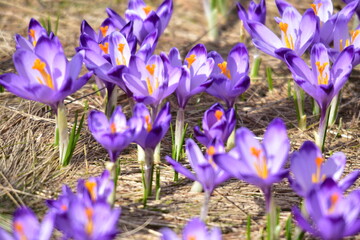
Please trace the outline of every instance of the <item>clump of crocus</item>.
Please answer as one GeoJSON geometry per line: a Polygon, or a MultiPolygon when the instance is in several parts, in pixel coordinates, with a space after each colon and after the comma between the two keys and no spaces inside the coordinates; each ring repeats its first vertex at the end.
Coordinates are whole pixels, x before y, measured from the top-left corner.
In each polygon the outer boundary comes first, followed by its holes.
{"type": "Polygon", "coordinates": [[[120,29],[128,22],[132,21],[134,24],[134,30],[133,32],[137,39],[141,45],[146,36],[156,30],[158,31],[158,37],[163,33],[169,22],[172,15],[173,9],[173,0],[164,0],[159,7],[155,10],[144,2],[143,0],[129,0],[128,4],[128,8],[125,12],[125,19],[120,16],[113,10],[108,8],[107,11],[109,18],[113,20],[114,24],[120,29]]]}
{"type": "Polygon", "coordinates": [[[78,184],[78,193],[74,194],[69,187],[65,186],[63,188],[63,192],[57,200],[48,200],[49,211],[55,214],[55,228],[63,233],[64,239],[114,239],[118,232],[117,227],[117,223],[121,213],[121,210],[117,208],[113,208],[107,201],[115,189],[113,183],[110,179],[110,175],[108,171],[105,171],[101,176],[84,180],[80,180],[78,184]]]}
{"type": "Polygon", "coordinates": [[[68,159],[66,159],[66,153],[68,146],[68,133],[66,117],[66,109],[64,105],[64,99],[71,94],[75,92],[85,84],[91,76],[92,72],[87,73],[78,79],[83,61],[83,52],[77,53],[70,62],[67,59],[58,38],[54,37],[40,36],[33,50],[26,48],[18,48],[13,55],[13,61],[16,69],[19,75],[8,73],[0,75],[0,84],[4,86],[7,90],[23,98],[40,102],[48,105],[56,112],[57,126],[59,133],[60,164],[64,165],[68,163],[68,159]]]}
{"type": "Polygon", "coordinates": [[[12,226],[12,235],[1,228],[0,229],[0,239],[5,240],[21,240],[32,239],[49,240],[52,234],[54,226],[55,214],[50,211],[44,218],[40,224],[36,216],[32,210],[24,206],[17,209],[14,214],[12,226]]]}
{"type": "Polygon", "coordinates": [[[108,151],[111,161],[107,167],[111,172],[114,183],[116,187],[117,181],[120,170],[120,165],[118,160],[117,160],[122,150],[128,146],[132,142],[136,139],[141,130],[143,124],[143,120],[138,117],[132,117],[131,119],[127,120],[119,105],[114,111],[110,119],[108,119],[104,113],[96,110],[91,111],[88,118],[88,125],[91,132],[95,139],[108,151]]]}
{"type": "MultiPolygon", "coordinates": [[[[174,158],[179,161],[182,149],[185,120],[185,109],[188,102],[191,97],[206,90],[206,88],[211,85],[212,81],[209,76],[214,66],[214,62],[213,59],[207,57],[207,52],[206,47],[202,44],[197,44],[188,52],[183,63],[180,57],[180,54],[177,48],[172,48],[167,56],[164,54],[160,55],[163,59],[168,59],[173,67],[181,68],[183,66],[182,74],[175,92],[177,97],[179,107],[177,111],[177,116],[175,126],[175,154],[174,158]]],[[[177,175],[175,175],[175,180],[177,180],[177,175]]]]}
{"type": "MultiPolygon", "coordinates": [[[[203,222],[198,218],[192,218],[187,224],[184,228],[182,233],[182,237],[181,239],[189,239],[187,240],[193,239],[206,240],[204,239],[215,240],[222,240],[221,231],[219,228],[214,228],[209,232],[204,222],[203,222]]],[[[178,240],[180,239],[176,234],[175,232],[168,228],[163,228],[161,231],[162,235],[161,240],[178,240]]]]}
{"type": "Polygon", "coordinates": [[[296,83],[318,103],[321,113],[318,134],[315,140],[317,144],[323,151],[328,119],[328,108],[332,100],[338,93],[347,81],[352,69],[351,63],[353,59],[354,51],[354,47],[350,46],[344,49],[331,67],[330,65],[328,53],[326,48],[321,42],[313,46],[311,50],[311,63],[312,69],[310,69],[304,60],[303,60],[293,52],[289,52],[285,54],[285,59],[296,83]]]}
{"type": "Polygon", "coordinates": [[[224,153],[225,151],[222,142],[215,138],[211,142],[207,144],[207,148],[205,156],[203,154],[197,144],[191,139],[187,139],[185,149],[186,147],[186,153],[191,166],[195,173],[195,174],[190,171],[179,163],[171,158],[167,156],[166,159],[173,167],[176,171],[182,174],[186,177],[201,184],[204,190],[204,202],[201,211],[200,218],[205,221],[208,212],[208,208],[210,197],[216,186],[220,184],[229,179],[230,175],[226,172],[218,167],[214,162],[213,157],[215,154],[224,153]]]}
{"type": "Polygon", "coordinates": [[[355,190],[345,197],[342,190],[332,178],[327,178],[321,185],[319,189],[313,189],[305,199],[305,207],[307,212],[307,216],[303,215],[298,208],[294,208],[293,211],[294,217],[300,227],[314,236],[326,240],[341,239],[358,234],[360,231],[360,207],[359,203],[360,199],[360,190],[355,190]]]}
{"type": "MultiPolygon", "coordinates": [[[[306,197],[312,189],[317,188],[321,185],[326,178],[331,178],[336,181],[339,180],[344,170],[346,162],[346,156],[341,152],[337,152],[335,153],[325,161],[319,148],[311,141],[306,141],[297,152],[292,153],[290,169],[294,177],[289,177],[289,180],[294,191],[298,193],[301,197],[306,197]]],[[[340,188],[344,191],[348,189],[356,180],[359,176],[360,171],[356,170],[347,176],[338,183],[340,188]]]]}
{"type": "Polygon", "coordinates": [[[138,135],[134,141],[143,149],[145,153],[145,157],[144,162],[140,163],[144,169],[144,205],[146,205],[147,199],[152,193],[152,187],[154,164],[154,153],[155,149],[160,142],[163,138],[168,130],[170,126],[171,118],[170,108],[170,104],[166,103],[159,112],[155,118],[152,118],[148,109],[144,104],[137,104],[134,109],[134,116],[144,121],[141,125],[141,128],[138,135]]]}
{"type": "Polygon", "coordinates": [[[247,90],[250,85],[250,79],[248,75],[249,69],[249,57],[248,52],[246,47],[243,43],[239,43],[232,48],[228,56],[227,61],[224,60],[217,52],[213,51],[208,54],[208,57],[214,59],[215,65],[211,74],[210,73],[210,78],[213,79],[213,82],[209,88],[207,88],[206,92],[213,96],[217,97],[225,102],[228,108],[233,108],[237,97],[247,90]]]}
{"type": "Polygon", "coordinates": [[[215,164],[237,179],[243,180],[251,184],[258,186],[263,192],[265,196],[266,210],[270,217],[270,231],[273,232],[269,235],[274,235],[276,220],[275,215],[275,208],[272,196],[272,184],[279,182],[288,175],[288,170],[284,169],[284,166],[288,159],[288,155],[290,147],[285,125],[281,119],[274,119],[269,125],[264,135],[263,142],[261,143],[256,139],[254,134],[248,129],[243,127],[236,131],[235,142],[235,147],[228,153],[214,155],[215,164]]]}
{"type": "Polygon", "coordinates": [[[199,126],[194,127],[194,135],[197,140],[202,144],[206,146],[215,138],[217,138],[223,143],[225,143],[235,127],[236,121],[235,112],[233,108],[231,108],[225,111],[222,106],[218,102],[212,106],[206,111],[205,110],[204,116],[202,120],[202,128],[203,132],[201,131],[199,126]]]}

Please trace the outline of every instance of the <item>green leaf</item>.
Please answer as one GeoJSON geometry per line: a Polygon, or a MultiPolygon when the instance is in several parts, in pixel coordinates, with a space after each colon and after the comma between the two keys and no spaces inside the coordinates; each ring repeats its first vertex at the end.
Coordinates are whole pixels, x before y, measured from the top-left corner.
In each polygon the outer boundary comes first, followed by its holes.
{"type": "Polygon", "coordinates": [[[247,217],[247,221],[246,232],[247,240],[251,240],[251,217],[249,214],[247,217]]]}
{"type": "Polygon", "coordinates": [[[292,240],[292,215],[290,215],[287,220],[286,222],[285,229],[285,236],[287,240],[292,240]]]}

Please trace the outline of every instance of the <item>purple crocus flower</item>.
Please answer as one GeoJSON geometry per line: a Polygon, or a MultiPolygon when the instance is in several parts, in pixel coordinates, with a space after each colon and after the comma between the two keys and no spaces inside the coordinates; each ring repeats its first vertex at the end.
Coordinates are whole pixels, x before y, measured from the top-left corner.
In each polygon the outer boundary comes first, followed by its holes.
{"type": "Polygon", "coordinates": [[[290,147],[285,125],[281,119],[274,119],[269,125],[264,135],[264,139],[262,144],[256,140],[255,135],[248,129],[244,127],[236,131],[235,146],[228,154],[219,154],[214,156],[215,163],[227,172],[232,176],[239,179],[255,185],[261,188],[265,194],[268,212],[269,210],[271,188],[272,184],[280,181],[288,175],[288,170],[283,169],[287,160],[290,147]]]}
{"type": "MultiPolygon", "coordinates": [[[[322,182],[327,178],[332,178],[333,180],[338,181],[344,170],[346,161],[346,156],[341,152],[334,153],[329,159],[325,161],[320,150],[316,145],[316,144],[310,141],[306,141],[298,151],[294,152],[291,156],[291,162],[290,169],[293,174],[293,178],[289,177],[289,180],[293,189],[302,197],[306,197],[312,189],[319,187],[322,182]]],[[[359,176],[360,171],[356,170],[339,182],[339,186],[345,191],[354,183],[359,176]]]]}
{"type": "Polygon", "coordinates": [[[237,5],[238,16],[241,21],[242,19],[245,29],[249,32],[251,31],[250,30],[247,23],[249,20],[259,22],[265,25],[266,17],[266,1],[264,0],[260,0],[259,4],[255,3],[254,1],[250,1],[248,9],[248,11],[247,12],[243,6],[242,6],[240,2],[237,5]]]}
{"type": "Polygon", "coordinates": [[[142,120],[136,117],[131,118],[127,121],[125,116],[122,111],[121,107],[119,105],[114,111],[110,119],[108,119],[104,113],[96,110],[91,111],[89,115],[88,120],[89,129],[96,140],[108,151],[111,161],[115,162],[117,158],[120,154],[122,150],[128,146],[137,136],[139,132],[142,125],[142,120]]]}
{"type": "Polygon", "coordinates": [[[318,190],[313,189],[305,200],[305,205],[308,217],[303,216],[298,208],[293,208],[293,213],[298,225],[304,230],[315,236],[325,240],[335,240],[342,239],[345,237],[356,235],[360,232],[360,207],[359,203],[360,199],[360,191],[356,190],[352,192],[346,197],[343,194],[342,190],[333,179],[329,178],[324,181],[318,190]]]}
{"type": "Polygon", "coordinates": [[[293,52],[289,52],[285,54],[285,59],[296,83],[308,94],[313,97],[320,107],[321,115],[319,129],[318,140],[317,144],[322,146],[325,138],[326,116],[327,109],[334,96],[336,96],[346,82],[351,72],[352,68],[351,61],[352,63],[354,52],[354,47],[350,46],[344,49],[338,57],[330,69],[330,65],[328,53],[326,48],[321,42],[313,46],[311,50],[311,62],[312,68],[311,70],[304,61],[293,52]]]}
{"type": "MultiPolygon", "coordinates": [[[[292,6],[287,6],[283,11],[280,18],[275,18],[281,31],[281,39],[276,36],[273,32],[260,22],[250,20],[247,22],[250,30],[249,34],[252,36],[254,45],[262,51],[276,58],[283,59],[283,51],[286,51],[291,48],[298,56],[301,56],[313,42],[313,41],[317,35],[318,20],[314,12],[310,9],[305,12],[303,16],[292,6]]],[[[280,10],[281,7],[277,6],[280,10]]]]}
{"type": "Polygon", "coordinates": [[[206,146],[215,138],[217,138],[224,143],[225,143],[235,127],[236,123],[236,119],[235,112],[233,108],[231,108],[226,111],[223,108],[219,103],[216,103],[207,110],[204,114],[202,121],[202,125],[203,133],[198,125],[194,127],[194,134],[196,139],[202,144],[206,146]]]}
{"type": "MultiPolygon", "coordinates": [[[[28,32],[28,39],[25,38],[18,34],[15,35],[16,46],[17,50],[19,48],[24,48],[29,50],[33,50],[41,36],[48,36],[47,30],[41,26],[41,24],[36,20],[32,18],[29,23],[28,32]]],[[[51,32],[50,36],[51,38],[54,36],[51,32]]]]}
{"type": "Polygon", "coordinates": [[[185,58],[184,63],[182,63],[179,52],[177,48],[173,48],[171,49],[168,57],[164,54],[161,55],[162,58],[168,58],[172,66],[179,68],[184,64],[185,66],[176,91],[177,100],[178,100],[179,107],[185,109],[187,103],[190,97],[203,91],[211,85],[212,81],[209,76],[214,66],[214,60],[208,57],[206,47],[202,44],[196,44],[188,53],[185,58]]]}
{"type": "Polygon", "coordinates": [[[215,66],[210,76],[213,80],[212,85],[205,91],[211,95],[221,99],[225,102],[228,108],[230,108],[234,105],[236,98],[240,95],[249,87],[250,83],[250,79],[248,75],[249,69],[249,56],[246,47],[243,43],[239,43],[232,48],[228,56],[227,61],[224,61],[222,57],[218,53],[214,51],[209,53],[209,57],[214,59],[215,66]]]}
{"type": "Polygon", "coordinates": [[[164,107],[160,110],[158,114],[154,120],[152,119],[149,111],[144,104],[137,104],[134,109],[134,117],[136,117],[143,120],[141,125],[141,129],[139,133],[134,141],[138,144],[145,150],[149,148],[150,149],[154,150],[155,148],[165,135],[169,129],[171,120],[170,105],[169,103],[166,103],[164,107]]]}
{"type": "Polygon", "coordinates": [[[208,146],[205,156],[203,154],[197,144],[191,139],[187,139],[185,147],[187,156],[191,166],[195,173],[195,174],[183,166],[178,162],[167,156],[166,157],[167,162],[171,164],[175,170],[191,180],[200,182],[205,192],[212,193],[216,186],[220,184],[229,179],[230,175],[217,166],[214,162],[213,157],[215,154],[224,153],[225,151],[222,143],[214,139],[208,146]]]}
{"type": "Polygon", "coordinates": [[[100,176],[96,177],[90,177],[90,178],[86,180],[82,180],[82,179],[78,181],[77,191],[79,196],[82,198],[91,200],[92,202],[101,201],[107,201],[107,200],[111,195],[114,190],[114,183],[111,179],[110,176],[110,172],[106,169],[100,176]]]}
{"type": "MultiPolygon", "coordinates": [[[[155,12],[150,6],[147,6],[143,0],[129,0],[128,8],[125,12],[125,17],[127,21],[133,21],[134,25],[134,34],[137,38],[140,44],[141,44],[147,35],[152,32],[156,29],[158,32],[158,37],[163,33],[169,22],[173,11],[173,0],[164,0],[155,12]]],[[[114,15],[108,15],[111,17],[114,15]]]]}
{"type": "MultiPolygon", "coordinates": [[[[209,233],[206,226],[204,222],[203,222],[198,218],[192,218],[187,224],[184,228],[182,233],[182,237],[181,239],[191,240],[195,239],[204,240],[220,240],[222,239],[221,232],[219,228],[213,228],[209,233]]],[[[168,228],[163,228],[161,231],[162,235],[161,240],[180,240],[180,239],[176,234],[175,232],[168,228]]]]}
{"type": "Polygon", "coordinates": [[[54,224],[54,219],[55,215],[51,212],[47,213],[40,224],[37,218],[33,211],[27,207],[20,207],[15,211],[14,215],[12,229],[14,234],[9,234],[4,230],[0,228],[0,239],[5,240],[22,240],[26,239],[33,240],[31,239],[44,240],[49,240],[51,236],[53,230],[54,224]]]}
{"type": "Polygon", "coordinates": [[[103,239],[107,240],[113,239],[118,233],[117,227],[117,223],[121,213],[121,210],[116,208],[113,209],[109,204],[104,201],[97,201],[90,204],[82,200],[83,199],[78,197],[71,200],[67,214],[67,221],[61,223],[65,224],[62,228],[60,225],[60,229],[66,237],[74,239],[83,239],[90,240],[103,239]]]}
{"type": "Polygon", "coordinates": [[[131,57],[128,69],[129,73],[123,73],[123,77],[127,88],[132,92],[133,98],[137,101],[156,108],[160,103],[164,99],[175,91],[181,75],[181,70],[177,68],[173,68],[168,61],[164,61],[157,55],[152,55],[147,62],[136,56],[131,57]]]}
{"type": "Polygon", "coordinates": [[[319,17],[320,21],[324,23],[330,19],[333,14],[333,5],[331,0],[315,0],[311,6],[311,7],[316,15],[319,17]]]}
{"type": "Polygon", "coordinates": [[[85,84],[91,76],[92,72],[87,73],[78,79],[78,76],[81,70],[83,59],[83,52],[78,52],[69,63],[66,58],[61,45],[57,37],[49,38],[45,36],[41,36],[38,41],[33,51],[23,48],[17,49],[13,56],[13,60],[15,67],[19,74],[7,73],[0,76],[0,84],[4,86],[7,90],[23,98],[36,101],[41,102],[50,106],[56,111],[58,104],[64,100],[69,95],[75,92],[85,84]]]}

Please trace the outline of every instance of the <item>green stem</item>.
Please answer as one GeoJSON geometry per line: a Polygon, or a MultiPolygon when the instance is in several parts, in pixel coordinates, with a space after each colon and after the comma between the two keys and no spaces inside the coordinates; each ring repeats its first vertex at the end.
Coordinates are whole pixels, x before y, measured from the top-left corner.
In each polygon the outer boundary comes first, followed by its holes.
{"type": "Polygon", "coordinates": [[[268,230],[267,228],[268,234],[267,239],[270,240],[278,239],[278,238],[275,233],[276,233],[277,220],[276,217],[276,209],[274,201],[272,195],[272,191],[270,186],[269,188],[263,189],[264,194],[265,198],[267,214],[268,222],[268,230]]]}
{"type": "Polygon", "coordinates": [[[208,214],[209,203],[210,201],[211,192],[207,191],[205,191],[204,194],[204,201],[202,207],[201,206],[200,219],[204,222],[205,222],[208,214]]]}
{"type": "Polygon", "coordinates": [[[111,90],[110,92],[108,88],[107,97],[105,108],[105,115],[110,119],[115,108],[117,104],[117,98],[118,96],[116,86],[111,90]]]}
{"type": "Polygon", "coordinates": [[[144,186],[145,184],[144,192],[145,190],[144,199],[144,206],[146,206],[147,201],[148,197],[152,195],[152,183],[153,179],[154,161],[154,150],[149,148],[148,148],[146,149],[145,150],[145,156],[144,175],[144,186]]]}
{"type": "Polygon", "coordinates": [[[57,110],[56,121],[57,127],[59,134],[59,154],[60,164],[61,166],[65,166],[65,157],[69,140],[69,135],[67,127],[66,108],[63,102],[61,101],[58,105],[57,110]]]}
{"type": "Polygon", "coordinates": [[[110,172],[110,176],[114,183],[114,187],[113,191],[109,197],[108,199],[108,203],[113,206],[115,202],[116,198],[116,191],[118,180],[118,178],[120,174],[121,169],[120,168],[120,163],[118,159],[117,161],[113,162],[107,162],[106,165],[106,169],[110,172]]]}
{"type": "MultiPolygon", "coordinates": [[[[183,143],[184,122],[184,109],[180,107],[177,112],[177,116],[175,126],[175,160],[178,161],[180,160],[181,156],[182,149],[183,143]]],[[[178,172],[174,171],[174,181],[177,182],[178,180],[178,172]]]]}
{"type": "Polygon", "coordinates": [[[156,171],[155,187],[156,191],[156,200],[159,200],[161,187],[160,184],[160,164],[161,160],[160,149],[161,143],[159,143],[156,147],[154,153],[154,163],[156,171]]]}
{"type": "Polygon", "coordinates": [[[256,48],[254,55],[253,54],[254,59],[251,70],[250,77],[253,81],[253,78],[258,77],[259,70],[262,59],[257,49],[256,48]]]}
{"type": "Polygon", "coordinates": [[[333,99],[331,102],[330,107],[329,119],[328,124],[329,126],[333,126],[335,123],[337,118],[339,107],[339,106],[341,99],[341,90],[333,99]]]}
{"type": "Polygon", "coordinates": [[[322,153],[324,150],[324,146],[326,137],[327,125],[328,127],[329,113],[330,112],[329,108],[325,109],[321,109],[321,114],[319,126],[318,133],[316,138],[316,142],[317,146],[321,149],[322,153]]]}
{"type": "Polygon", "coordinates": [[[294,84],[295,93],[294,95],[294,99],[297,111],[298,124],[300,129],[303,130],[307,129],[306,128],[306,116],[304,112],[304,94],[301,88],[296,84],[294,84]]]}
{"type": "Polygon", "coordinates": [[[272,72],[272,68],[270,67],[266,67],[266,78],[267,76],[268,87],[269,91],[273,91],[273,83],[272,72]]]}

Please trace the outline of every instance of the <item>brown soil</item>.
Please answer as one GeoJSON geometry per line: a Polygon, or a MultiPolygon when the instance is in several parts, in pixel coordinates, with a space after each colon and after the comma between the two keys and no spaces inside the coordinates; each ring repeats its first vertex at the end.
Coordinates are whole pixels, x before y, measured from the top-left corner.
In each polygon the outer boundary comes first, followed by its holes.
{"type": "MultiPolygon", "coordinates": [[[[68,184],[75,190],[77,179],[101,174],[108,159],[107,153],[93,138],[85,125],[70,166],[60,169],[58,165],[58,152],[52,145],[55,122],[54,117],[44,105],[21,99],[9,93],[0,93],[1,104],[0,119],[0,225],[9,227],[10,217],[17,206],[27,204],[41,216],[46,211],[44,200],[58,196],[62,184],[68,184]]],[[[150,199],[148,209],[143,208],[141,202],[142,192],[141,175],[138,165],[135,145],[131,145],[121,155],[121,175],[117,192],[117,203],[122,209],[119,239],[158,239],[159,231],[162,227],[172,227],[178,232],[189,219],[198,215],[203,198],[203,193],[189,193],[192,182],[182,177],[178,183],[172,182],[173,170],[164,161],[161,166],[161,200],[150,199]]],[[[11,56],[15,49],[13,38],[15,32],[25,36],[30,18],[49,18],[54,22],[59,13],[60,19],[58,35],[63,44],[68,56],[73,55],[78,42],[80,23],[85,18],[95,29],[106,16],[105,7],[111,7],[122,15],[126,7],[126,1],[82,1],[50,1],[46,0],[0,1],[0,72],[14,72],[11,56]]],[[[285,65],[276,59],[262,54],[263,59],[260,70],[260,77],[252,80],[251,86],[236,104],[239,116],[238,127],[245,126],[261,136],[269,122],[276,117],[281,117],[286,123],[291,141],[292,151],[298,149],[305,140],[313,140],[313,132],[317,130],[318,119],[311,114],[310,99],[306,99],[307,103],[308,129],[304,131],[298,130],[295,110],[292,98],[287,93],[288,83],[292,78],[285,65]],[[268,92],[264,69],[268,66],[273,68],[274,92],[268,92]]],[[[201,1],[185,0],[175,0],[174,13],[169,25],[159,42],[157,52],[167,51],[176,46],[184,56],[191,47],[198,43],[204,43],[209,51],[216,50],[225,57],[229,51],[240,39],[240,22],[234,9],[230,10],[227,19],[222,18],[219,24],[220,32],[219,42],[211,42],[206,33],[207,25],[202,8],[201,1]]],[[[265,226],[264,205],[263,195],[258,188],[237,180],[230,180],[217,188],[211,198],[208,221],[208,225],[221,227],[224,239],[245,239],[246,219],[249,214],[252,220],[252,239],[259,239],[265,226]]],[[[329,129],[325,153],[327,157],[337,151],[344,151],[348,160],[346,173],[359,168],[360,142],[359,117],[360,101],[359,72],[355,69],[344,89],[339,115],[341,126],[337,124],[329,129]]],[[[274,186],[275,203],[281,208],[281,223],[284,225],[292,207],[299,204],[300,200],[285,181],[274,186]]],[[[199,123],[204,111],[218,100],[204,94],[193,98],[187,109],[185,118],[189,125],[188,136],[192,133],[193,127],[199,123]]],[[[82,112],[87,103],[90,109],[101,109],[102,99],[97,93],[68,104],[70,118],[72,119],[76,110],[82,112]]],[[[68,102],[93,92],[93,80],[81,90],[66,100],[68,102]]],[[[278,14],[273,2],[267,1],[268,10],[267,25],[274,26],[272,18],[278,14]]],[[[162,142],[162,156],[171,155],[171,138],[169,133],[162,142]]],[[[129,99],[121,92],[117,102],[130,114],[129,99]]],[[[309,5],[311,1],[302,2],[296,1],[301,12],[309,5]]],[[[254,54],[255,49],[246,35],[246,41],[250,54],[254,54]]],[[[176,112],[176,98],[170,97],[173,116],[176,112]]],[[[161,1],[157,0],[150,3],[156,6],[161,1]]]]}

